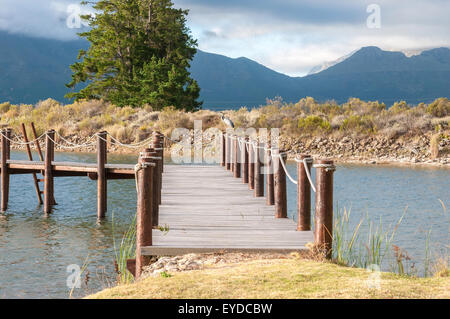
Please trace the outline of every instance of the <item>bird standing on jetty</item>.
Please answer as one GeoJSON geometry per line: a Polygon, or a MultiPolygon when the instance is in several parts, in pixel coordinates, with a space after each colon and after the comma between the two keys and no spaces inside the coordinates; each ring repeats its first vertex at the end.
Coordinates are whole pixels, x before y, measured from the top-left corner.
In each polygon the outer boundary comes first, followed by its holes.
{"type": "Polygon", "coordinates": [[[221,114],[221,118],[222,122],[226,124],[228,126],[232,128],[234,128],[234,124],[227,116],[226,118],[222,112],[221,114]]]}

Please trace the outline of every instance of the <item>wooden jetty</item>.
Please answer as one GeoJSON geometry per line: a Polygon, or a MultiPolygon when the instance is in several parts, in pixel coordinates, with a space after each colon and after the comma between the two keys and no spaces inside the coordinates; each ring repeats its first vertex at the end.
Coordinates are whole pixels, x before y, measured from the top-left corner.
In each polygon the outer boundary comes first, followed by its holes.
{"type": "Polygon", "coordinates": [[[40,154],[40,161],[33,161],[24,127],[23,134],[29,157],[28,161],[10,160],[11,130],[1,130],[1,210],[7,210],[10,175],[23,174],[33,174],[39,201],[43,192],[44,213],[48,215],[55,204],[53,178],[65,176],[86,176],[98,182],[97,215],[100,220],[106,216],[107,181],[113,179],[136,179],[137,203],[136,248],[136,258],[128,261],[128,269],[139,278],[144,266],[150,262],[151,256],[174,255],[189,253],[224,252],[292,252],[306,249],[307,243],[313,243],[318,249],[322,249],[327,257],[331,258],[333,219],[333,174],[335,167],[331,160],[314,160],[307,154],[297,155],[297,181],[289,175],[285,163],[287,154],[254,138],[223,134],[221,140],[221,165],[164,165],[164,135],[155,131],[146,148],[142,148],[137,165],[107,163],[107,132],[96,133],[97,163],[54,162],[55,131],[51,130],[45,133],[45,156],[41,152],[35,132],[35,142],[40,154]],[[287,217],[287,178],[297,186],[297,224],[287,217]],[[315,232],[311,232],[311,190],[315,191],[315,232]],[[310,173],[312,168],[316,169],[315,186],[310,173]],[[39,182],[44,182],[44,192],[40,191],[39,182]],[[42,174],[44,178],[39,180],[36,174],[42,174]]]}

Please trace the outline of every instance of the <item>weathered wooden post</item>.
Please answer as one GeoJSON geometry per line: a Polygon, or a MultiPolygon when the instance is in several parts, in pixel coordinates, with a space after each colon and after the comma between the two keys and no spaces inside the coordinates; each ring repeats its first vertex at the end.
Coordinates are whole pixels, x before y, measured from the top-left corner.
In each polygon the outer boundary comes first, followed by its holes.
{"type": "Polygon", "coordinates": [[[235,143],[234,152],[235,156],[234,157],[234,177],[236,178],[240,178],[241,176],[241,155],[239,141],[239,137],[237,136],[235,136],[235,143]]]}
{"type": "Polygon", "coordinates": [[[231,169],[231,155],[230,150],[231,152],[231,148],[230,141],[231,143],[230,137],[228,133],[226,133],[226,169],[229,170],[231,169]]]}
{"type": "Polygon", "coordinates": [[[221,143],[221,153],[222,151],[221,158],[222,158],[221,162],[221,166],[224,167],[225,167],[226,163],[226,145],[225,136],[226,135],[222,134],[221,143]]]}
{"type": "Polygon", "coordinates": [[[313,160],[311,156],[304,154],[300,154],[297,164],[297,231],[307,231],[311,230],[311,188],[307,173],[311,174],[311,168],[313,160]],[[306,171],[304,162],[306,162],[308,172],[306,171]]]}
{"type": "Polygon", "coordinates": [[[97,217],[99,220],[104,218],[107,208],[107,174],[105,166],[107,161],[107,132],[103,131],[98,133],[97,134],[97,189],[97,217]]]}
{"type": "Polygon", "coordinates": [[[235,167],[234,163],[236,154],[235,153],[235,147],[236,141],[235,136],[230,136],[230,170],[233,174],[234,173],[234,169],[235,167]]]}
{"type": "Polygon", "coordinates": [[[266,204],[269,205],[273,205],[275,204],[274,191],[274,180],[273,161],[271,156],[271,152],[270,147],[267,147],[267,149],[265,153],[266,157],[266,171],[265,169],[266,175],[266,204]]]}
{"type": "Polygon", "coordinates": [[[162,143],[162,135],[158,133],[154,136],[154,137],[152,145],[153,150],[156,152],[156,156],[160,158],[154,171],[154,172],[153,176],[156,181],[157,189],[158,204],[161,204],[162,200],[161,192],[162,184],[163,162],[164,149],[162,143]]]}
{"type": "Polygon", "coordinates": [[[254,176],[255,164],[255,156],[254,152],[253,143],[251,139],[249,140],[248,149],[249,156],[248,169],[248,174],[249,184],[248,182],[249,188],[250,190],[254,190],[255,186],[254,176]]]}
{"type": "Polygon", "coordinates": [[[2,212],[6,211],[8,206],[9,190],[9,174],[7,162],[9,158],[10,154],[10,149],[9,151],[10,146],[9,139],[11,135],[11,131],[7,129],[2,131],[1,142],[1,148],[2,146],[1,153],[1,208],[2,212]]]}
{"type": "MultiPolygon", "coordinates": [[[[31,162],[33,159],[29,142],[26,130],[25,125],[24,123],[21,123],[21,128],[23,137],[26,144],[26,149],[28,157],[28,158],[31,162]]],[[[39,181],[38,180],[37,175],[34,171],[32,174],[36,192],[39,204],[42,206],[43,202],[39,185],[39,181]]]]}
{"type": "Polygon", "coordinates": [[[248,137],[246,137],[242,144],[243,145],[242,160],[242,173],[243,183],[248,183],[249,181],[249,156],[248,147],[246,143],[248,142],[248,137]]]}
{"type": "Polygon", "coordinates": [[[164,171],[164,143],[165,137],[162,133],[158,132],[157,131],[159,138],[159,144],[158,148],[160,148],[161,154],[160,152],[161,160],[161,173],[165,172],[164,171]]]}
{"type": "Polygon", "coordinates": [[[262,167],[261,154],[261,148],[263,144],[259,143],[254,147],[255,154],[254,175],[254,196],[257,197],[263,197],[264,195],[264,176],[261,171],[263,166],[262,167]]]}
{"type": "Polygon", "coordinates": [[[315,243],[320,249],[324,249],[326,253],[326,257],[330,259],[332,255],[333,220],[333,175],[335,168],[333,161],[329,160],[318,160],[314,166],[316,169],[316,190],[315,213],[315,243]]]}
{"type": "Polygon", "coordinates": [[[141,155],[137,170],[137,208],[136,231],[136,251],[135,274],[137,280],[140,276],[144,266],[150,263],[150,256],[143,256],[141,253],[141,248],[143,247],[152,245],[152,234],[153,224],[152,220],[153,188],[154,184],[152,183],[154,170],[153,168],[154,164],[152,163],[150,158],[141,155]]]}
{"type": "Polygon", "coordinates": [[[54,149],[55,131],[51,130],[46,133],[46,149],[44,161],[44,214],[48,214],[51,213],[52,206],[54,203],[54,187],[52,167],[52,163],[54,156],[54,149]]]}
{"type": "Polygon", "coordinates": [[[151,161],[155,166],[153,170],[152,179],[152,186],[153,184],[152,191],[152,221],[155,229],[159,224],[159,210],[161,191],[161,182],[160,167],[162,159],[159,155],[161,154],[152,148],[146,148],[143,153],[141,153],[142,156],[151,160],[151,161]]]}
{"type": "Polygon", "coordinates": [[[281,160],[286,161],[287,155],[284,153],[280,153],[278,150],[275,154],[274,163],[275,174],[274,178],[275,204],[275,218],[287,218],[287,204],[286,183],[286,176],[283,166],[282,168],[281,160]]]}

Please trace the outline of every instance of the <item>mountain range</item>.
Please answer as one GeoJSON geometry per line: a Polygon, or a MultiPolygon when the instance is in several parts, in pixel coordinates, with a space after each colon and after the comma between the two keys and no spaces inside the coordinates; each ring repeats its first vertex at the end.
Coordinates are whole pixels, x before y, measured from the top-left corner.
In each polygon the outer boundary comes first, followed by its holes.
{"type": "MultiPolygon", "coordinates": [[[[204,52],[199,50],[191,64],[191,73],[201,86],[201,98],[204,102],[204,108],[217,109],[258,106],[265,103],[267,98],[282,97],[284,101],[295,102],[306,96],[311,96],[320,101],[334,100],[341,104],[350,97],[357,97],[366,100],[377,100],[389,105],[396,101],[404,100],[412,104],[431,101],[439,97],[450,97],[450,48],[437,48],[424,51],[417,55],[407,56],[401,52],[384,51],[377,47],[364,47],[332,63],[327,64],[303,77],[292,77],[272,70],[254,61],[243,57],[235,59],[221,55],[204,52]]],[[[67,103],[63,96],[69,90],[63,85],[69,81],[71,73],[69,66],[75,61],[79,49],[89,47],[85,41],[62,41],[37,38],[0,32],[0,102],[25,103],[33,104],[49,97],[67,103]]]]}

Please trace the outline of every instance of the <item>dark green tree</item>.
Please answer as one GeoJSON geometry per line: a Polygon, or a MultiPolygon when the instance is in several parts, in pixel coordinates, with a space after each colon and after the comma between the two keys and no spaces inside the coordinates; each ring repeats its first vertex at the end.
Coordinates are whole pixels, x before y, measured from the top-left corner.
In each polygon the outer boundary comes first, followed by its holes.
{"type": "MultiPolygon", "coordinates": [[[[88,82],[87,86],[79,91],[66,94],[67,98],[84,99],[103,99],[119,106],[138,106],[149,104],[157,109],[167,106],[188,110],[195,110],[201,107],[202,102],[198,102],[200,89],[196,81],[191,78],[188,70],[190,62],[196,53],[197,41],[193,39],[186,24],[187,10],[173,8],[173,3],[169,0],[100,0],[92,6],[98,13],[94,16],[81,16],[90,24],[90,30],[79,34],[90,42],[90,49],[80,51],[77,62],[72,65],[72,80],[67,86],[72,89],[79,83],[88,82]]],[[[81,3],[87,5],[86,0],[81,3]]]]}

